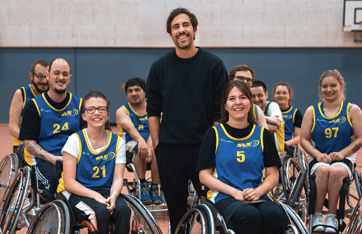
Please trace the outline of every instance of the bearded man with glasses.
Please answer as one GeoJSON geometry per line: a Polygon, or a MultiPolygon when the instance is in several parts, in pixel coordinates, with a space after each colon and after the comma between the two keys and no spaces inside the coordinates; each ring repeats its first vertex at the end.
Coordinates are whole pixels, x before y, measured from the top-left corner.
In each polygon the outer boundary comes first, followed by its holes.
{"type": "Polygon", "coordinates": [[[13,97],[10,108],[9,113],[9,133],[14,137],[13,150],[14,153],[18,153],[17,147],[21,145],[22,141],[19,140],[20,127],[24,111],[25,108],[31,99],[39,95],[48,90],[48,82],[46,78],[46,72],[49,66],[48,62],[44,60],[37,60],[31,67],[29,74],[29,79],[30,77],[32,83],[26,86],[20,88],[16,90],[13,97]]]}
{"type": "Polygon", "coordinates": [[[80,111],[82,99],[75,95],[67,91],[71,78],[71,72],[69,63],[65,59],[57,58],[52,61],[49,66],[49,72],[46,72],[46,79],[49,84],[49,90],[35,98],[28,104],[24,111],[24,116],[22,126],[21,126],[19,139],[23,140],[26,148],[24,155],[25,161],[31,166],[36,165],[36,174],[38,179],[40,189],[43,189],[47,203],[53,200],[55,194],[60,176],[56,171],[55,166],[57,160],[63,161],[61,150],[69,136],[81,129],[81,118],[80,111]]]}

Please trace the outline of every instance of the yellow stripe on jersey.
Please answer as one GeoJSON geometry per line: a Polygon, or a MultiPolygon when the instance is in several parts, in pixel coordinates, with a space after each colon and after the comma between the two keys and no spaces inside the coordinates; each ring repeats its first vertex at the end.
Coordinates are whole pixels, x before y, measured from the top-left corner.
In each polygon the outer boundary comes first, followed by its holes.
{"type": "MultiPolygon", "coordinates": [[[[24,109],[26,102],[26,92],[24,87],[21,87],[21,89],[23,93],[24,97],[23,102],[22,109],[24,109]]],[[[30,84],[29,85],[31,88],[30,84]]]]}
{"type": "Polygon", "coordinates": [[[69,93],[70,95],[69,101],[68,102],[65,106],[65,107],[61,109],[57,109],[50,104],[45,97],[44,93],[43,92],[42,96],[44,100],[50,108],[57,112],[65,110],[68,106],[72,100],[72,93],[69,93]]]}
{"type": "Polygon", "coordinates": [[[215,153],[216,154],[218,147],[219,140],[218,133],[218,132],[215,126],[213,126],[213,128],[215,132],[216,136],[216,140],[215,153]]]}
{"type": "Polygon", "coordinates": [[[296,108],[293,114],[293,124],[295,121],[295,117],[297,110],[296,108]]]}
{"type": "Polygon", "coordinates": [[[262,127],[261,132],[260,139],[262,150],[263,154],[264,152],[264,146],[263,137],[264,131],[264,127],[262,127]]]}
{"type": "Polygon", "coordinates": [[[34,91],[30,83],[29,85],[30,89],[34,97],[36,97],[37,96],[34,91]]]}
{"type": "Polygon", "coordinates": [[[83,129],[82,132],[83,132],[86,143],[89,150],[93,155],[98,155],[105,151],[108,147],[111,141],[112,137],[112,135],[110,131],[108,130],[107,130],[109,133],[109,138],[107,143],[105,147],[104,145],[104,147],[99,153],[95,153],[90,146],[87,135],[86,134],[85,129],[83,129]]]}
{"type": "Polygon", "coordinates": [[[348,122],[349,122],[351,127],[353,128],[352,122],[351,122],[349,113],[351,108],[350,105],[350,103],[348,103],[347,108],[347,116],[348,122]]]}
{"type": "Polygon", "coordinates": [[[83,99],[81,98],[80,97],[79,110],[81,110],[82,103],[83,99]]]}
{"type": "Polygon", "coordinates": [[[315,110],[313,106],[311,106],[313,114],[313,121],[312,125],[311,132],[313,132],[315,125],[316,121],[315,110]]]}
{"type": "Polygon", "coordinates": [[[77,164],[78,164],[82,155],[82,146],[80,138],[78,134],[76,133],[74,134],[77,136],[79,145],[79,151],[78,155],[77,164]]]}
{"type": "MultiPolygon", "coordinates": [[[[129,103],[129,106],[131,109],[137,116],[142,117],[146,115],[148,113],[146,113],[142,115],[138,114],[132,107],[129,103]]],[[[128,110],[126,111],[128,112],[128,110]]],[[[129,114],[130,113],[128,113],[128,114],[129,114]]]]}
{"type": "Polygon", "coordinates": [[[243,138],[237,138],[233,137],[230,135],[228,133],[225,129],[223,125],[224,124],[220,124],[220,125],[225,133],[230,139],[238,141],[246,140],[247,139],[251,136],[252,136],[253,132],[254,132],[255,128],[256,125],[253,125],[253,127],[249,135],[243,138]]]}
{"type": "Polygon", "coordinates": [[[318,106],[320,113],[324,118],[330,120],[328,119],[332,119],[338,116],[340,113],[343,107],[343,101],[342,99],[341,104],[339,110],[337,114],[331,117],[329,117],[325,116],[321,108],[322,102],[318,103],[318,106]]]}
{"type": "Polygon", "coordinates": [[[34,103],[37,109],[39,116],[40,117],[41,117],[41,113],[37,103],[34,98],[33,100],[32,98],[32,100],[34,103]]]}

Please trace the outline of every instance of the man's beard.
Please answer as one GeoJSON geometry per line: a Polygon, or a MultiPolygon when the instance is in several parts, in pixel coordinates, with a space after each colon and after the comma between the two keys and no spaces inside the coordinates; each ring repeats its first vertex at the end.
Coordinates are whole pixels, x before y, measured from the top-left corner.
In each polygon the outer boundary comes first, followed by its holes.
{"type": "Polygon", "coordinates": [[[32,84],[33,86],[39,94],[40,94],[49,90],[49,87],[48,87],[46,88],[48,89],[44,90],[39,89],[38,85],[33,81],[32,80],[32,84]]]}
{"type": "Polygon", "coordinates": [[[58,94],[64,94],[66,91],[66,89],[60,90],[55,88],[54,91],[58,94]]]}

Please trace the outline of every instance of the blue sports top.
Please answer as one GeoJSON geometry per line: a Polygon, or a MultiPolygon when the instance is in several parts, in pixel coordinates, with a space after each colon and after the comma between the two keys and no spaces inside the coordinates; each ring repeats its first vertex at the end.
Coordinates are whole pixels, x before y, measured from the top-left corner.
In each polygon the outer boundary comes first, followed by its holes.
{"type": "MultiPolygon", "coordinates": [[[[27,86],[25,86],[20,88],[24,96],[23,97],[23,103],[22,107],[21,118],[23,117],[25,107],[26,107],[30,100],[36,97],[36,96],[30,84],[27,86]]],[[[18,146],[20,145],[22,141],[17,139],[18,138],[14,138],[14,142],[13,146],[18,146]]],[[[21,122],[20,120],[20,124],[21,126],[21,122]]],[[[19,127],[21,127],[20,125],[19,127]]]]}
{"type": "MultiPolygon", "coordinates": [[[[252,130],[249,135],[243,138],[235,138],[229,135],[222,124],[213,127],[216,134],[216,142],[215,163],[216,167],[214,173],[214,177],[231,186],[239,190],[243,190],[249,188],[258,188],[263,178],[264,160],[264,154],[263,156],[264,145],[263,140],[264,128],[254,125],[252,130]]],[[[230,196],[226,194],[213,190],[209,190],[207,196],[209,199],[215,203],[225,198],[230,198],[230,196]]]]}
{"type": "Polygon", "coordinates": [[[292,106],[288,109],[289,110],[283,112],[282,110],[282,114],[283,120],[285,124],[284,129],[285,137],[285,141],[287,141],[293,138],[294,127],[295,117],[297,110],[298,109],[292,106]]]}
{"type": "MultiPolygon", "coordinates": [[[[143,115],[138,114],[130,105],[128,102],[125,106],[124,104],[123,106],[127,111],[135,128],[137,129],[140,134],[144,139],[147,143],[147,141],[150,135],[148,123],[148,114],[146,113],[143,115]]],[[[119,127],[125,134],[125,137],[126,143],[133,140],[129,133],[128,133],[123,129],[119,127]]],[[[119,134],[122,136],[122,133],[119,134]]]]}
{"type": "MultiPolygon", "coordinates": [[[[61,150],[66,142],[68,137],[75,132],[80,131],[80,111],[82,99],[75,95],[70,94],[69,102],[67,104],[63,109],[57,109],[52,106],[46,99],[43,92],[43,94],[33,99],[32,99],[37,109],[38,113],[40,117],[40,130],[37,143],[40,146],[46,151],[56,156],[62,156],[61,150]]],[[[25,159],[29,165],[34,165],[43,161],[43,160],[35,157],[25,153],[25,159]]]]}
{"type": "Polygon", "coordinates": [[[353,138],[353,130],[349,115],[350,103],[341,101],[341,105],[339,110],[337,114],[332,117],[328,117],[324,115],[323,108],[323,102],[319,103],[315,105],[311,106],[313,113],[313,125],[311,130],[312,134],[312,140],[315,144],[315,148],[321,152],[328,154],[332,152],[338,152],[345,148],[352,142],[353,138]]]}
{"type": "Polygon", "coordinates": [[[91,148],[89,144],[88,140],[86,136],[85,129],[84,129],[75,133],[79,139],[80,143],[80,149],[78,159],[76,175],[76,179],[79,183],[88,188],[94,190],[110,190],[112,185],[113,178],[115,165],[115,161],[120,137],[110,132],[108,141],[106,145],[103,150],[96,154],[91,148]]]}

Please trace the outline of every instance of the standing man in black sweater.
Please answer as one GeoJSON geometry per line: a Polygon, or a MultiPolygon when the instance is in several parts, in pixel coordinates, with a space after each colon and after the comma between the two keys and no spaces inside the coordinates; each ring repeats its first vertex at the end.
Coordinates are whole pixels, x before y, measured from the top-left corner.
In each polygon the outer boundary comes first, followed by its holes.
{"type": "Polygon", "coordinates": [[[213,125],[217,125],[220,118],[220,106],[223,88],[227,81],[227,71],[221,59],[201,48],[195,47],[194,41],[197,31],[198,22],[196,16],[184,8],[176,8],[170,14],[166,23],[167,31],[175,45],[175,50],[163,56],[152,65],[146,85],[147,108],[150,133],[154,144],[156,157],[162,186],[168,206],[173,234],[179,221],[187,209],[188,181],[190,177],[196,190],[200,192],[200,184],[196,169],[200,147],[205,131],[213,125]],[[161,112],[163,113],[161,122],[161,112]]]}

